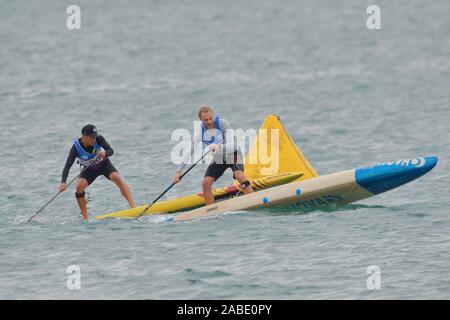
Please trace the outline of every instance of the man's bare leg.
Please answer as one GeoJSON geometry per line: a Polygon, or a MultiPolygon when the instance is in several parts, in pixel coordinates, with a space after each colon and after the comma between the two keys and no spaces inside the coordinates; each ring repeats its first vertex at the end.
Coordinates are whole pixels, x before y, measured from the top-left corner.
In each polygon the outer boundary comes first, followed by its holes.
{"type": "Polygon", "coordinates": [[[215,180],[213,177],[205,176],[202,182],[203,196],[208,206],[209,205],[215,203],[214,194],[213,196],[212,188],[212,184],[213,184],[215,180]]]}
{"type": "Polygon", "coordinates": [[[88,220],[87,207],[87,201],[85,196],[84,195],[85,190],[88,186],[88,183],[86,179],[82,178],[80,178],[77,183],[76,190],[76,198],[84,220],[88,220]]]}
{"type": "MultiPolygon", "coordinates": [[[[247,180],[245,175],[243,171],[239,170],[235,170],[237,171],[234,171],[234,176],[236,180],[238,180],[239,183],[242,183],[247,180]]],[[[254,191],[251,185],[250,185],[244,189],[243,192],[244,194],[248,194],[253,192],[254,191]]]]}
{"type": "Polygon", "coordinates": [[[127,201],[129,204],[132,209],[136,206],[134,201],[132,197],[130,189],[127,184],[123,181],[118,172],[113,172],[109,175],[109,179],[115,183],[119,188],[122,195],[127,201]]]}

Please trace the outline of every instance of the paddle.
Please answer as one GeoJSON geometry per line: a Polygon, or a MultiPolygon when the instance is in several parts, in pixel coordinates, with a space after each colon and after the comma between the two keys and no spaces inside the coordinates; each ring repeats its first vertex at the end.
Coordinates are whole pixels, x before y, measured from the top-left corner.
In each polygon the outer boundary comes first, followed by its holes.
{"type": "MultiPolygon", "coordinates": [[[[57,193],[42,207],[32,216],[28,219],[28,223],[29,222],[33,219],[45,208],[64,191],[60,191],[57,193]]],[[[75,177],[67,184],[66,183],[66,188],[78,178],[79,178],[81,174],[93,164],[95,163],[95,160],[97,160],[97,157],[93,158],[94,161],[90,164],[82,169],[79,174],[75,177]]]]}
{"type": "MultiPolygon", "coordinates": [[[[160,198],[172,188],[175,184],[174,181],[170,186],[165,189],[158,197],[141,212],[136,218],[139,218],[156,203],[160,198]]],[[[210,150],[209,150],[198,160],[192,165],[180,176],[180,180],[190,171],[206,156],[212,151],[210,150]]]]}

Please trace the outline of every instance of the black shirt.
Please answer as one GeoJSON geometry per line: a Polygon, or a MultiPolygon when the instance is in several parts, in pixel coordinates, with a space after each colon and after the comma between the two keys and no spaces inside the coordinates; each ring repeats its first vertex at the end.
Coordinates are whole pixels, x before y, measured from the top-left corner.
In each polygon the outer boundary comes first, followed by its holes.
{"type": "MultiPolygon", "coordinates": [[[[75,146],[76,145],[72,145],[72,148],[71,148],[67,159],[63,170],[61,183],[65,183],[67,179],[70,169],[72,166],[76,158],[79,157],[78,152],[75,146]]],[[[97,143],[105,150],[108,157],[112,156],[114,152],[103,136],[99,135],[96,140],[97,143]]],[[[95,150],[93,146],[85,147],[81,144],[81,138],[77,139],[81,145],[86,152],[91,153],[95,150]]]]}

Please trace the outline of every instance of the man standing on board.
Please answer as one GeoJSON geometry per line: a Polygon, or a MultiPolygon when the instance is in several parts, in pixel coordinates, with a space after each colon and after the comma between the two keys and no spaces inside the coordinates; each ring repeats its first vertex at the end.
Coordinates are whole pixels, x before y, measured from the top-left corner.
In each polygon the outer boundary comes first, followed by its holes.
{"type": "Polygon", "coordinates": [[[81,173],[77,184],[75,196],[84,220],[88,219],[87,210],[87,201],[85,197],[85,190],[98,176],[102,175],[116,184],[120,190],[122,195],[127,201],[132,209],[135,205],[128,185],[122,179],[118,172],[109,159],[114,152],[103,136],[98,135],[95,125],[88,124],[82,128],[82,137],[74,141],[63,170],[61,183],[59,187],[60,192],[66,191],[66,182],[70,169],[77,157],[81,167],[89,167],[81,173]]]}
{"type": "Polygon", "coordinates": [[[222,176],[226,169],[231,168],[233,172],[233,177],[241,184],[241,188],[245,195],[254,191],[249,182],[246,178],[244,172],[244,167],[241,152],[237,146],[236,142],[236,138],[227,120],[215,116],[211,106],[202,106],[198,112],[198,116],[202,123],[200,133],[195,135],[191,142],[191,151],[186,154],[179,166],[173,179],[173,183],[178,183],[183,170],[187,163],[194,153],[195,145],[201,143],[207,146],[215,154],[212,162],[207,169],[202,183],[203,195],[207,204],[213,204],[215,201],[212,189],[212,184],[222,176]]]}

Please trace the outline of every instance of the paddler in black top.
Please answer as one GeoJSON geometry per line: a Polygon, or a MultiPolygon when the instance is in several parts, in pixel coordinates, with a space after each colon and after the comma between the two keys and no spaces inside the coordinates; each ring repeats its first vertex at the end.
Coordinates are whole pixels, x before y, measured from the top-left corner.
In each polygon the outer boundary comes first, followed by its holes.
{"type": "Polygon", "coordinates": [[[199,134],[195,135],[191,141],[191,148],[190,152],[186,152],[185,156],[179,166],[173,179],[174,184],[179,182],[183,170],[187,163],[189,158],[194,154],[195,145],[202,143],[203,146],[207,146],[210,150],[214,152],[214,157],[207,169],[202,182],[203,196],[207,205],[215,203],[215,201],[212,189],[212,184],[222,176],[225,171],[229,168],[233,171],[233,178],[240,182],[240,187],[244,194],[248,194],[254,191],[244,172],[244,167],[241,150],[238,148],[236,138],[233,130],[230,125],[226,120],[214,115],[213,109],[209,106],[202,106],[198,112],[198,116],[202,123],[199,134]]]}
{"type": "Polygon", "coordinates": [[[115,183],[119,188],[123,197],[127,200],[131,208],[136,207],[128,185],[122,179],[118,172],[109,159],[114,152],[103,136],[98,135],[95,125],[88,124],[82,128],[82,137],[74,141],[65,165],[63,170],[61,183],[58,189],[62,192],[66,190],[66,182],[70,169],[77,157],[81,166],[85,167],[90,166],[82,172],[79,178],[76,189],[76,198],[84,219],[88,219],[86,203],[85,190],[98,176],[102,175],[115,183]]]}

